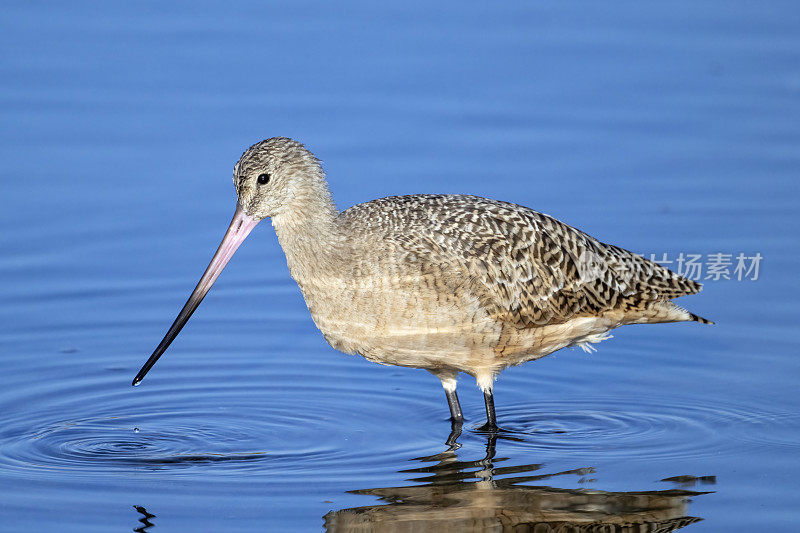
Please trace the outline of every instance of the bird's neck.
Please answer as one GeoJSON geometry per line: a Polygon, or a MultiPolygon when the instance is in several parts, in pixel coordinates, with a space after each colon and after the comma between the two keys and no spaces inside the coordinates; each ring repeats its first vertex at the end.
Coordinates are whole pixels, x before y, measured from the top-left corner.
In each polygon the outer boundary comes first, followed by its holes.
{"type": "Polygon", "coordinates": [[[295,195],[292,205],[288,206],[282,213],[273,216],[272,221],[280,244],[284,251],[292,277],[302,286],[312,280],[318,278],[327,271],[339,255],[342,240],[337,230],[336,218],[338,213],[324,179],[320,179],[313,189],[307,191],[301,196],[295,195]]]}

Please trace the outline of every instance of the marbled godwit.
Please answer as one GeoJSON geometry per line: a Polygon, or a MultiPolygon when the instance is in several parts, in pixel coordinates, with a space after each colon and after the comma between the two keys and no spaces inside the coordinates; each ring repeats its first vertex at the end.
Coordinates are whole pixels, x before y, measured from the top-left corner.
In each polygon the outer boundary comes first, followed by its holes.
{"type": "Polygon", "coordinates": [[[332,347],[348,354],[358,354],[376,363],[427,369],[442,381],[454,423],[464,419],[456,392],[456,378],[460,371],[474,376],[485,397],[488,429],[497,427],[492,393],[495,376],[507,367],[543,357],[559,349],[576,345],[586,350],[608,337],[607,331],[625,324],[688,321],[711,323],[674,304],[670,299],[699,292],[700,285],[629,251],[603,243],[555,219],[518,205],[466,195],[414,195],[382,198],[337,212],[318,159],[298,141],[277,137],[254,144],[242,156],[232,172],[238,200],[234,217],[213,259],[172,326],[132,383],[138,384],[178,334],[240,244],[260,220],[270,217],[286,257],[291,276],[298,283],[314,322],[332,347]]]}

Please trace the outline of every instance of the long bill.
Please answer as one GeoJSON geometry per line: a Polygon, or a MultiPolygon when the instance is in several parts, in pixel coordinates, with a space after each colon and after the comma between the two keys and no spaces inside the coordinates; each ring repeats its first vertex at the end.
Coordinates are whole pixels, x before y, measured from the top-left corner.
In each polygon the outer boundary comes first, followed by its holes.
{"type": "Polygon", "coordinates": [[[241,206],[237,204],[237,207],[230,225],[210,263],[184,306],[160,343],[133,380],[132,385],[137,386],[174,340],[203,299],[235,252],[259,221],[247,214],[241,206]]]}

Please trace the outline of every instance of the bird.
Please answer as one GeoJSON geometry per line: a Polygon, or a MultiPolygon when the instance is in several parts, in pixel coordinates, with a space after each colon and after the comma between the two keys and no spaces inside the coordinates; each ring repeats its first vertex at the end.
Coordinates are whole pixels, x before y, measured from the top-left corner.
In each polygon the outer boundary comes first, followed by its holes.
{"type": "Polygon", "coordinates": [[[286,137],[272,137],[248,147],[236,164],[232,174],[237,196],[235,214],[212,260],[167,333],[132,382],[138,385],[180,332],[242,242],[260,221],[269,218],[284,252],[291,277],[297,282],[314,323],[332,348],[380,364],[425,369],[441,381],[454,425],[465,420],[457,393],[457,377],[462,373],[473,376],[484,397],[487,422],[477,429],[498,430],[493,392],[495,380],[502,370],[574,346],[594,352],[594,344],[610,338],[610,331],[622,325],[690,321],[706,324],[714,323],[675,304],[673,298],[699,293],[701,285],[635,253],[602,242],[550,216],[516,204],[461,194],[416,194],[381,198],[337,210],[320,160],[300,142],[286,137]]]}

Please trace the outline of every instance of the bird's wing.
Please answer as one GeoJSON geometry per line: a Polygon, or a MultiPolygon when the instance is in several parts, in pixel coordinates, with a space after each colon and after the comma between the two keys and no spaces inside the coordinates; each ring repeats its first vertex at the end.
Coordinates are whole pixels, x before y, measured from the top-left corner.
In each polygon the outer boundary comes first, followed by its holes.
{"type": "MultiPolygon", "coordinates": [[[[468,288],[491,315],[504,322],[523,327],[562,323],[574,317],[597,314],[614,309],[630,310],[646,306],[648,302],[670,299],[699,292],[700,285],[638,255],[618,247],[605,244],[551,217],[521,206],[472,196],[448,195],[417,195],[386,198],[369,203],[380,203],[382,238],[390,240],[420,261],[436,264],[437,269],[466,282],[468,288]]],[[[354,218],[374,217],[376,210],[354,210],[354,218]]]]}

